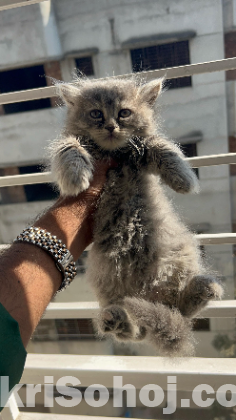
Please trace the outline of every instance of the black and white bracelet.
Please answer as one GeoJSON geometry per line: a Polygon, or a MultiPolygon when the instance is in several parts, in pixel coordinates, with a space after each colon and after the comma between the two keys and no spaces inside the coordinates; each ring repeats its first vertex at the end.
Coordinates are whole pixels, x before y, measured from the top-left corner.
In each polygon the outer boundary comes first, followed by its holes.
{"type": "Polygon", "coordinates": [[[76,275],[76,271],[75,262],[73,261],[73,257],[70,252],[62,242],[62,241],[55,236],[48,232],[42,229],[35,227],[27,227],[23,231],[13,242],[25,242],[33,244],[43,249],[49,253],[55,261],[57,269],[61,272],[63,276],[63,280],[60,287],[58,291],[65,289],[72,281],[76,275]]]}

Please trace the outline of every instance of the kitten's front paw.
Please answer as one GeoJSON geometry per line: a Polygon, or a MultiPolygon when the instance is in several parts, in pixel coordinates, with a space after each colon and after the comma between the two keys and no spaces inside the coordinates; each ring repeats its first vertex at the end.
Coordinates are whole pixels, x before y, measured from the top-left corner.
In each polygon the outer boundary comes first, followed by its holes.
{"type": "Polygon", "coordinates": [[[70,147],[62,151],[55,157],[52,163],[52,170],[53,176],[57,183],[63,196],[75,196],[89,187],[91,180],[93,176],[93,168],[91,156],[81,147],[76,148],[74,147],[70,147]]]}
{"type": "Polygon", "coordinates": [[[195,192],[195,193],[199,192],[199,186],[197,178],[193,172],[189,169],[184,171],[179,172],[175,171],[175,172],[169,174],[168,179],[169,177],[169,184],[173,190],[179,193],[185,194],[186,193],[195,192]]]}

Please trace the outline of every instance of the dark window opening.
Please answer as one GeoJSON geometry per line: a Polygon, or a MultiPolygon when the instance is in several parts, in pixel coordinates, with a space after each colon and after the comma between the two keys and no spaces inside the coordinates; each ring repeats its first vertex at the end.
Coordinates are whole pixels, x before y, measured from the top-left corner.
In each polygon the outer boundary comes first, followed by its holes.
{"type": "MultiPolygon", "coordinates": [[[[41,184],[25,185],[24,187],[26,198],[28,202],[37,201],[54,200],[59,196],[59,192],[55,190],[55,189],[51,184],[47,183],[43,184],[41,184]]],[[[27,174],[40,172],[42,171],[40,166],[36,165],[33,165],[29,166],[19,167],[19,173],[22,174],[27,174]]]]}
{"type": "Polygon", "coordinates": [[[95,333],[91,319],[57,319],[55,322],[57,332],[59,341],[60,340],[68,340],[68,339],[72,340],[84,338],[94,338],[95,333]]]}
{"type": "Polygon", "coordinates": [[[86,261],[88,253],[89,252],[85,250],[80,256],[76,262],[77,275],[78,274],[84,274],[86,271],[86,261]]]}
{"type": "Polygon", "coordinates": [[[87,57],[75,58],[76,68],[86,76],[90,76],[94,75],[93,63],[92,62],[92,57],[88,56],[90,57],[87,57]]]}
{"type": "MultiPolygon", "coordinates": [[[[197,147],[196,143],[192,143],[188,144],[183,144],[181,145],[181,149],[185,156],[190,158],[191,157],[197,156],[197,147]]],[[[198,168],[193,168],[193,170],[199,179],[199,172],[198,168]]]]}
{"type": "Polygon", "coordinates": [[[203,318],[205,319],[198,318],[200,319],[194,319],[193,322],[193,330],[196,331],[210,331],[210,320],[207,318],[203,318]]]}
{"type": "Polygon", "coordinates": [[[92,321],[91,319],[64,319],[48,320],[42,319],[36,329],[33,335],[32,339],[35,341],[45,341],[70,340],[91,339],[95,339],[95,332],[92,321]]]}
{"type": "Polygon", "coordinates": [[[203,260],[206,259],[207,255],[206,250],[204,245],[200,245],[199,247],[200,251],[200,255],[203,260]]]}
{"type": "MultiPolygon", "coordinates": [[[[25,90],[43,87],[47,86],[45,75],[44,66],[42,65],[38,65],[36,66],[16,69],[5,71],[0,71],[0,93],[7,93],[9,92],[25,90]]],[[[24,112],[52,107],[51,106],[50,97],[45,99],[33,100],[29,101],[10,104],[3,105],[4,110],[5,114],[9,114],[13,113],[24,112]]]]}
{"type": "MultiPolygon", "coordinates": [[[[189,45],[189,41],[179,41],[181,42],[170,43],[142,48],[135,49],[131,50],[131,56],[133,71],[136,72],[179,66],[190,64],[189,45]]],[[[165,81],[165,85],[170,89],[191,86],[192,84],[191,80],[191,76],[186,77],[168,80],[165,81]]]]}

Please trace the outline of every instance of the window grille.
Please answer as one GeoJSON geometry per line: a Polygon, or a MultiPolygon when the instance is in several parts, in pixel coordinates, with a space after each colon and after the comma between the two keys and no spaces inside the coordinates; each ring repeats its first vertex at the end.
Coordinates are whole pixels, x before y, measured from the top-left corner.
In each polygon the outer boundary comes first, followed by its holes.
{"type": "MultiPolygon", "coordinates": [[[[180,66],[190,64],[189,49],[189,41],[179,41],[181,42],[170,43],[142,48],[135,49],[131,50],[131,56],[133,71],[135,72],[139,72],[147,70],[152,70],[170,67],[180,66]]],[[[166,80],[165,85],[170,89],[191,86],[191,77],[190,76],[186,77],[166,80]]]]}
{"type": "Polygon", "coordinates": [[[86,57],[75,58],[76,68],[85,75],[88,76],[93,76],[94,74],[94,70],[93,66],[92,57],[90,56],[86,57]]]}
{"type": "Polygon", "coordinates": [[[208,318],[205,318],[201,319],[195,319],[193,323],[193,330],[196,331],[210,331],[210,319],[208,318]]]}
{"type": "Polygon", "coordinates": [[[59,340],[75,340],[87,338],[94,338],[95,333],[93,328],[92,321],[91,319],[60,319],[62,320],[57,319],[56,321],[55,319],[56,328],[59,340]]]}
{"type": "Polygon", "coordinates": [[[95,338],[95,333],[91,319],[58,319],[52,320],[46,319],[42,319],[35,331],[32,338],[33,341],[54,341],[61,340],[59,341],[68,340],[93,339],[95,338]]]}

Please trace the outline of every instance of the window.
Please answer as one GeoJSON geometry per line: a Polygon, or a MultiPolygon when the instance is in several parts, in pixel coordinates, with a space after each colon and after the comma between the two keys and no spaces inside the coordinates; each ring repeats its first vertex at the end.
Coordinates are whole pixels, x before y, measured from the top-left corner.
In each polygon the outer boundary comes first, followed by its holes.
{"type": "Polygon", "coordinates": [[[94,71],[93,67],[92,58],[91,56],[86,56],[88,57],[75,58],[76,68],[86,76],[90,76],[94,75],[94,71]]]}
{"type": "Polygon", "coordinates": [[[189,144],[182,144],[181,147],[182,151],[186,157],[192,157],[197,156],[197,150],[196,143],[191,143],[189,144]]]}
{"type": "MultiPolygon", "coordinates": [[[[48,200],[52,200],[56,199],[59,195],[59,193],[53,185],[49,183],[42,184],[25,185],[10,187],[5,187],[1,188],[0,195],[0,204],[10,204],[24,202],[43,201],[48,200]]],[[[30,165],[32,166],[16,167],[4,168],[0,168],[0,176],[14,175],[35,173],[43,171],[39,165],[30,165]]]]}
{"type": "Polygon", "coordinates": [[[85,250],[80,256],[76,262],[77,275],[78,274],[84,274],[86,271],[86,261],[88,253],[89,252],[85,250]]]}
{"type": "MultiPolygon", "coordinates": [[[[44,183],[46,184],[40,184],[26,185],[25,184],[24,189],[26,196],[26,201],[30,202],[34,201],[53,200],[57,198],[59,194],[53,187],[53,186],[48,183],[44,183]]],[[[37,165],[33,165],[29,166],[19,167],[19,173],[21,174],[25,174],[41,172],[41,167],[37,165]]]]}
{"type": "Polygon", "coordinates": [[[210,319],[208,318],[198,318],[193,320],[193,331],[210,331],[210,319]]]}
{"type": "MultiPolygon", "coordinates": [[[[16,69],[5,71],[0,72],[0,92],[3,93],[11,92],[43,87],[47,86],[45,75],[44,66],[42,65],[38,65],[36,66],[16,69]]],[[[47,108],[51,108],[50,98],[45,98],[47,99],[42,99],[30,101],[16,103],[3,105],[4,110],[5,114],[8,114],[22,112],[47,108]]]]}
{"type": "MultiPolygon", "coordinates": [[[[197,156],[197,147],[196,143],[192,143],[188,144],[183,144],[181,145],[181,149],[185,156],[188,157],[192,157],[197,156]]],[[[196,174],[198,178],[199,176],[199,172],[198,168],[193,168],[193,170],[196,174]]]]}
{"type": "Polygon", "coordinates": [[[70,340],[91,339],[95,339],[95,332],[92,321],[91,319],[62,319],[48,320],[42,319],[36,329],[32,338],[35,341],[43,341],[70,340]]]}
{"type": "Polygon", "coordinates": [[[83,338],[94,338],[95,333],[91,319],[56,319],[55,322],[57,332],[59,341],[60,340],[75,340],[83,338]]]}
{"type": "MultiPolygon", "coordinates": [[[[0,204],[4,204],[19,203],[24,202],[26,201],[26,197],[24,189],[25,188],[21,185],[19,186],[4,187],[0,188],[0,204]]],[[[0,176],[6,176],[19,175],[19,171],[18,167],[7,167],[5,168],[0,168],[0,176]]]]}
{"type": "MultiPolygon", "coordinates": [[[[189,49],[189,41],[179,41],[181,42],[169,43],[143,48],[132,49],[131,52],[132,67],[134,72],[139,72],[147,70],[152,70],[183,65],[190,64],[189,49]]],[[[191,76],[187,77],[169,80],[167,80],[165,85],[170,89],[191,86],[191,76]]]]}

